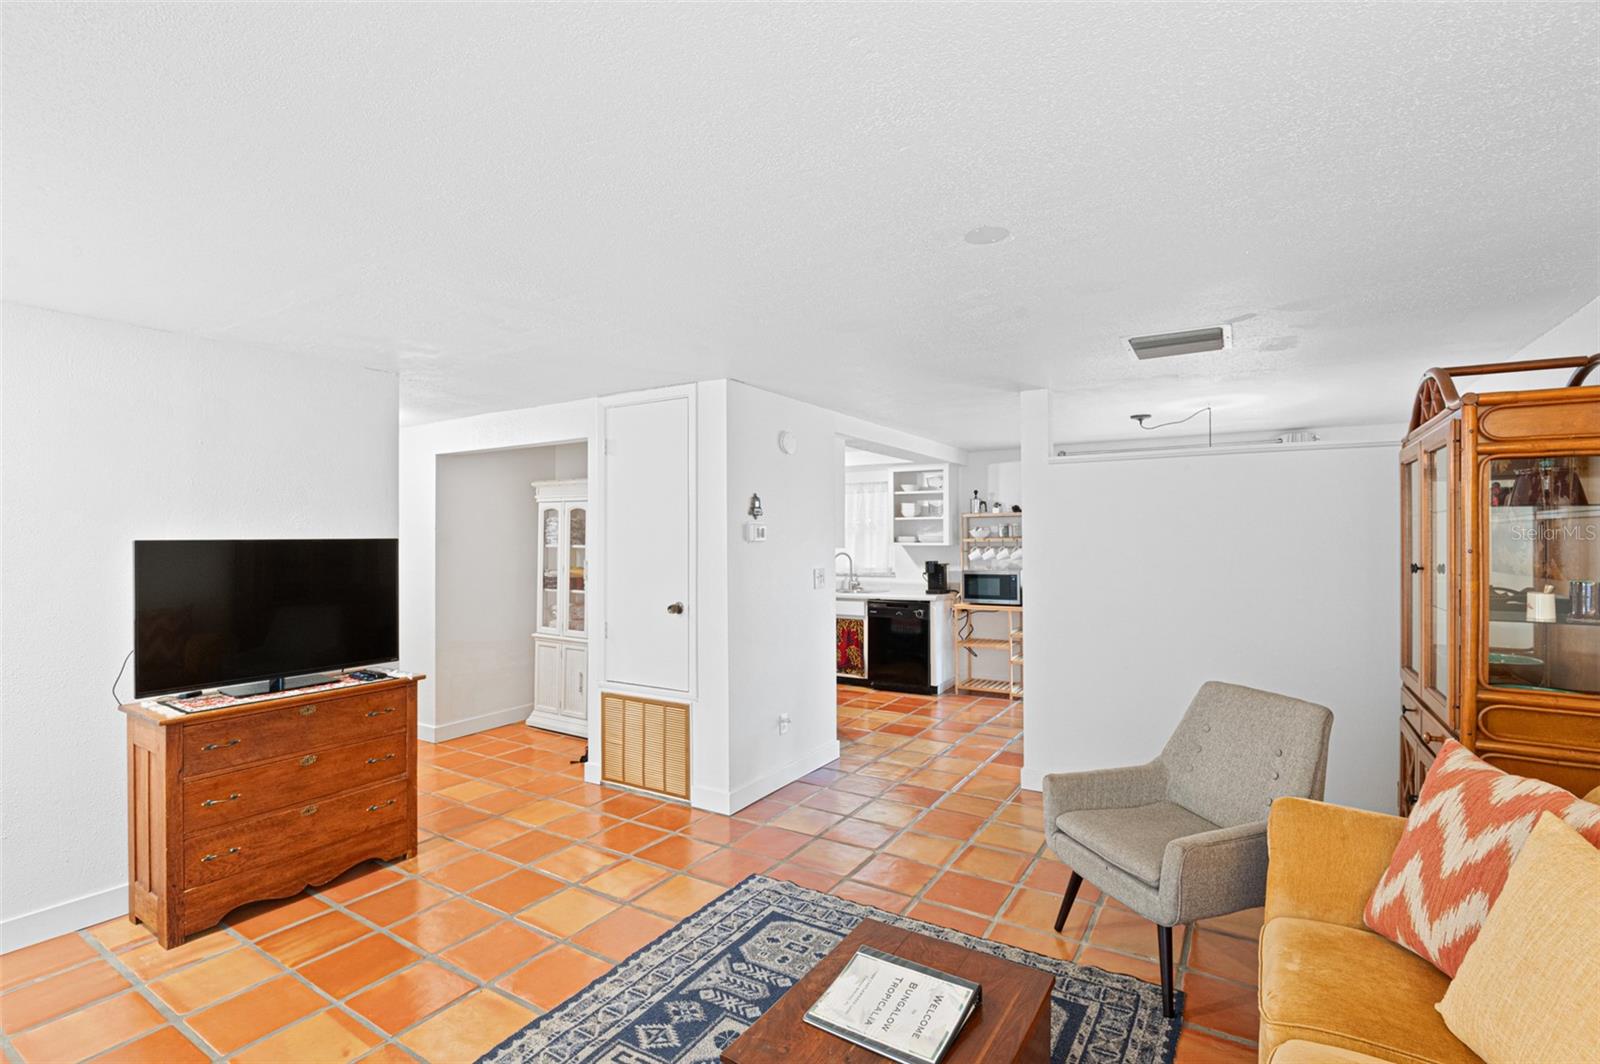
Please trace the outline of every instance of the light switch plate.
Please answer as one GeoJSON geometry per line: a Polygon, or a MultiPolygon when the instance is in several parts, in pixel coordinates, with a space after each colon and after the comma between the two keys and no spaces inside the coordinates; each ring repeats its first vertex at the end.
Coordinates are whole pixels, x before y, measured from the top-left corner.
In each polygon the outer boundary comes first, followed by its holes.
{"type": "Polygon", "coordinates": [[[767,541],[767,524],[751,521],[744,524],[744,539],[748,542],[759,543],[767,541]]]}
{"type": "Polygon", "coordinates": [[[822,567],[814,567],[812,570],[812,589],[824,589],[826,586],[826,580],[825,569],[822,567]]]}

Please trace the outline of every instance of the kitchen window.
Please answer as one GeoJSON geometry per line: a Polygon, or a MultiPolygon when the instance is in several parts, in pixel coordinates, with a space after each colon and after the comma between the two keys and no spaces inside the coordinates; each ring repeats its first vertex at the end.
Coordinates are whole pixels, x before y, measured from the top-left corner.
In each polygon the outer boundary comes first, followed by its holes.
{"type": "MultiPolygon", "coordinates": [[[[854,561],[856,574],[877,576],[894,575],[892,552],[893,530],[891,485],[887,474],[871,477],[847,478],[844,494],[844,548],[854,561]]],[[[835,563],[840,566],[844,564],[841,558],[835,563]]]]}

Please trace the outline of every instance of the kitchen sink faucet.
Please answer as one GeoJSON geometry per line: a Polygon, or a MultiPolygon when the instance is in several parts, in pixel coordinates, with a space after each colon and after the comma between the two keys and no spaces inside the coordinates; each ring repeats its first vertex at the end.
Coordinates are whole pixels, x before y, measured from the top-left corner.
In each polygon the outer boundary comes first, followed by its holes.
{"type": "Polygon", "coordinates": [[[863,590],[860,582],[854,572],[853,559],[849,553],[841,550],[835,553],[835,562],[841,555],[845,558],[849,566],[849,571],[845,583],[839,590],[851,593],[858,593],[863,590]]]}

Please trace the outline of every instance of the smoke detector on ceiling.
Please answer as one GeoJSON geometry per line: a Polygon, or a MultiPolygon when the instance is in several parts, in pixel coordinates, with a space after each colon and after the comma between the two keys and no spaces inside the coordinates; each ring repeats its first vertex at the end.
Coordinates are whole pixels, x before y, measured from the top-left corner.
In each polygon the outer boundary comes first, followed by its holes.
{"type": "Polygon", "coordinates": [[[1227,324],[1219,326],[1162,334],[1133,337],[1127,340],[1137,359],[1144,360],[1188,354],[1221,351],[1231,347],[1231,328],[1227,324]]]}

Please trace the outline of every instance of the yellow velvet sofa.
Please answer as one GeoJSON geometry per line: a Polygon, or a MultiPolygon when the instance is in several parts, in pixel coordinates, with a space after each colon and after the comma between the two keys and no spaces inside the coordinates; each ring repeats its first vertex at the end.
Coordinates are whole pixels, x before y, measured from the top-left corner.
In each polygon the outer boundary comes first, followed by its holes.
{"type": "Polygon", "coordinates": [[[1450,980],[1427,961],[1367,929],[1361,917],[1367,901],[1386,869],[1407,822],[1402,818],[1303,799],[1281,798],[1274,802],[1268,821],[1268,869],[1264,920],[1259,949],[1260,1060],[1265,1064],[1308,1064],[1315,1061],[1361,1061],[1362,1056],[1407,1064],[1476,1064],[1481,1060],[1450,1032],[1434,1006],[1443,997],[1450,980]]]}

